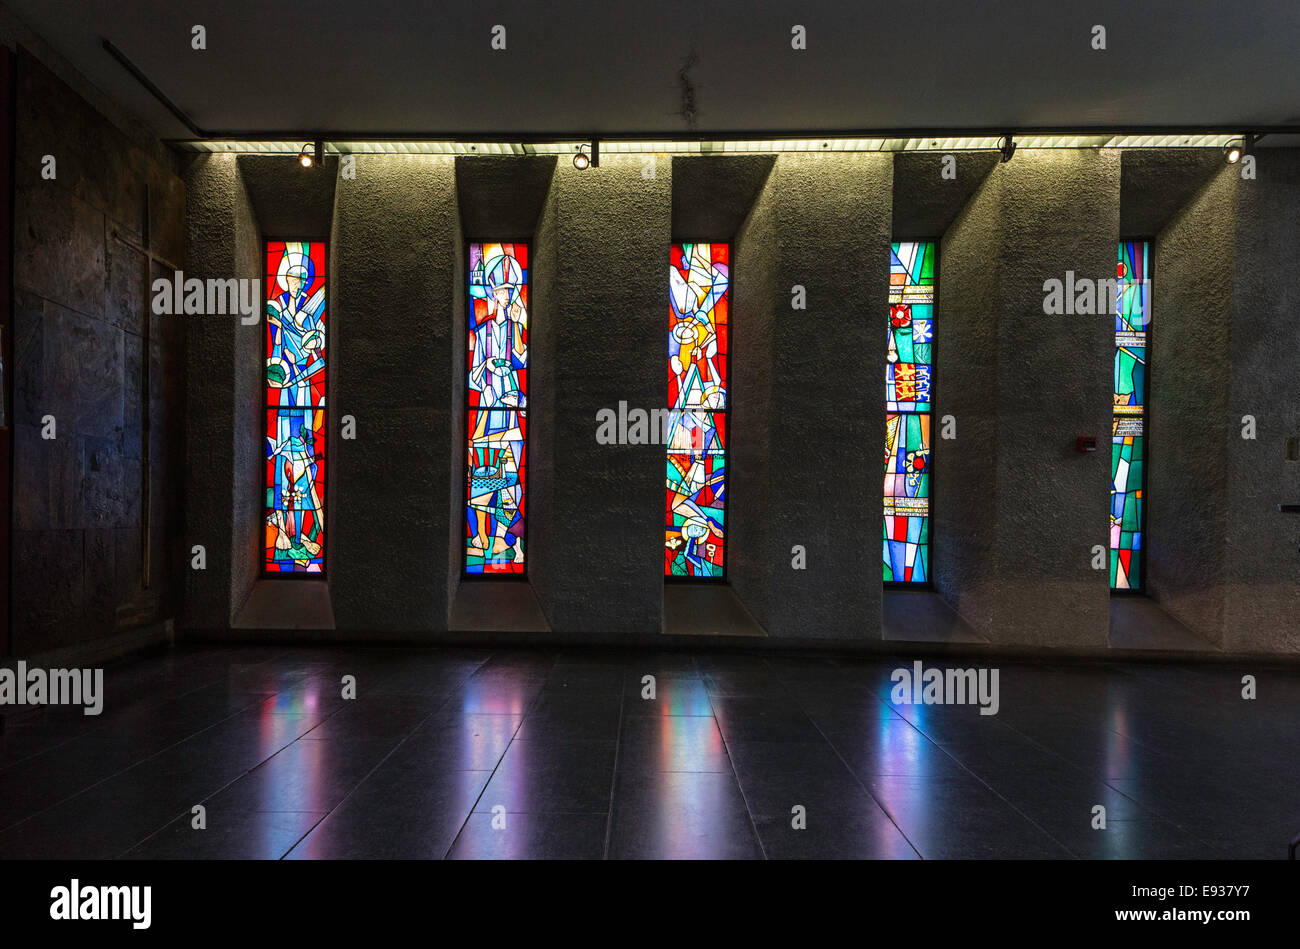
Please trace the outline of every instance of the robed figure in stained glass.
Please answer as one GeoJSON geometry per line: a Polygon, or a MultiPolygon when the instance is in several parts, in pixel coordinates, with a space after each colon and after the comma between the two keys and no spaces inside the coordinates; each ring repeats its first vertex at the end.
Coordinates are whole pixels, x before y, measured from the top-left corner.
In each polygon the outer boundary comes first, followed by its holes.
{"type": "Polygon", "coordinates": [[[267,433],[267,567],[273,570],[319,572],[323,564],[323,466],[319,445],[323,445],[325,397],[325,289],[322,273],[324,262],[323,245],[309,242],[277,242],[268,245],[267,348],[265,376],[268,418],[267,433]]]}
{"type": "Polygon", "coordinates": [[[479,256],[472,263],[471,296],[477,302],[473,312],[482,316],[469,334],[470,367],[468,388],[478,395],[470,416],[468,553],[472,563],[488,567],[523,564],[522,466],[525,441],[527,348],[526,270],[513,253],[513,245],[487,244],[475,246],[479,256]]]}
{"type": "Polygon", "coordinates": [[[273,329],[272,346],[267,363],[268,382],[281,388],[280,404],[304,407],[313,405],[311,385],[324,370],[324,286],[308,295],[315,278],[314,267],[307,244],[288,242],[285,246],[277,281],[281,293],[268,301],[268,321],[273,329]]]}
{"type": "Polygon", "coordinates": [[[293,414],[281,415],[280,439],[268,436],[268,452],[276,462],[275,506],[268,515],[268,522],[276,531],[276,558],[309,562],[321,553],[321,544],[317,542],[323,513],[323,505],[317,487],[318,472],[312,445],[312,431],[293,414]],[[303,523],[308,514],[313,515],[311,523],[303,523]]]}

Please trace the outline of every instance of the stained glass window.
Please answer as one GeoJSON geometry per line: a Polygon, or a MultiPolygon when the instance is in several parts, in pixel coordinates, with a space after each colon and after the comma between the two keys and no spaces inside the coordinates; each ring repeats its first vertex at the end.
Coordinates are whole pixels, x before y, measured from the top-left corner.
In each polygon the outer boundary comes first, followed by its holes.
{"type": "Polygon", "coordinates": [[[895,583],[926,583],[930,577],[929,506],[931,491],[931,384],[933,361],[936,245],[932,242],[901,242],[890,245],[889,319],[886,377],[886,441],[884,457],[883,580],[895,583]]]}
{"type": "Polygon", "coordinates": [[[668,376],[669,411],[667,420],[665,576],[720,579],[725,576],[726,446],[728,399],[728,321],[730,269],[728,244],[684,243],[671,246],[669,275],[668,376]]]}
{"type": "Polygon", "coordinates": [[[469,250],[469,281],[467,419],[468,434],[465,572],[476,575],[517,575],[524,573],[528,372],[529,262],[526,243],[473,243],[469,250]]]}
{"type": "Polygon", "coordinates": [[[1114,396],[1112,439],[1112,477],[1110,531],[1110,585],[1112,589],[1141,589],[1141,562],[1143,545],[1145,418],[1147,378],[1147,348],[1151,314],[1151,255],[1149,242],[1131,241],[1119,244],[1117,299],[1115,327],[1114,396]]]}
{"type": "Polygon", "coordinates": [[[270,241],[266,243],[267,305],[265,367],[266,445],[264,570],[270,574],[298,573],[321,574],[325,570],[326,344],[326,254],[323,242],[270,241]]]}

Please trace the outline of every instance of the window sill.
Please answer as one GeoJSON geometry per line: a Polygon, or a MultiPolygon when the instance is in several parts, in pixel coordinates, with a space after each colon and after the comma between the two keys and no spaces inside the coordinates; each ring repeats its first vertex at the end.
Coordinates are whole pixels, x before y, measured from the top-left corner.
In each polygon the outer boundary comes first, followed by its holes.
{"type": "Polygon", "coordinates": [[[764,637],[768,634],[749,612],[731,588],[724,583],[666,583],[664,588],[663,609],[664,633],[672,635],[722,636],[755,636],[764,637]]]}
{"type": "Polygon", "coordinates": [[[450,626],[451,632],[516,633],[550,633],[550,628],[529,581],[512,579],[495,580],[461,580],[452,604],[450,626]]]}
{"type": "Polygon", "coordinates": [[[982,643],[987,641],[932,589],[910,590],[886,589],[883,595],[883,640],[891,642],[940,643],[982,643]]]}
{"type": "Polygon", "coordinates": [[[325,580],[312,580],[261,578],[255,582],[249,595],[238,611],[232,623],[233,629],[335,629],[335,622],[328,584],[325,580]]]}
{"type": "Polygon", "coordinates": [[[1196,651],[1214,651],[1215,647],[1163,610],[1158,603],[1142,595],[1112,596],[1110,603],[1110,624],[1108,644],[1113,649],[1179,652],[1196,651]]]}

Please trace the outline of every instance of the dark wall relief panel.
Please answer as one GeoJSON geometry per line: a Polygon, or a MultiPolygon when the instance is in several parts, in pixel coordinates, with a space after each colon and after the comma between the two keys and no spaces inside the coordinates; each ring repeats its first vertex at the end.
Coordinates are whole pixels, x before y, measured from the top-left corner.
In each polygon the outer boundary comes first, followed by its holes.
{"type": "Polygon", "coordinates": [[[182,472],[184,325],[149,312],[149,280],[183,265],[186,192],[173,161],[137,146],[38,61],[20,50],[17,66],[14,283],[15,295],[14,649],[19,656],[82,646],[174,617],[181,580],[179,496],[182,472]],[[42,175],[47,154],[55,159],[53,179],[42,175]],[[41,437],[53,423],[55,438],[41,437]]]}

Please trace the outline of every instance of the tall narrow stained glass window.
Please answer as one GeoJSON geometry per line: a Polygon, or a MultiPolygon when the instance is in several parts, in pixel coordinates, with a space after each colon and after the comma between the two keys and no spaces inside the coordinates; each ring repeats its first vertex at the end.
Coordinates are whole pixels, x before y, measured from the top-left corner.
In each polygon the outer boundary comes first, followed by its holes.
{"type": "Polygon", "coordinates": [[[1145,501],[1145,418],[1148,376],[1147,369],[1148,338],[1151,318],[1151,252],[1149,242],[1130,241],[1119,244],[1115,340],[1111,507],[1110,526],[1110,585],[1112,589],[1140,589],[1142,584],[1142,551],[1145,542],[1143,521],[1145,501]]]}
{"type": "Polygon", "coordinates": [[[931,385],[933,362],[936,246],[934,242],[900,242],[890,245],[889,319],[886,379],[886,442],[884,456],[883,581],[898,583],[926,583],[930,578],[929,506],[931,494],[931,385]]]}
{"type": "Polygon", "coordinates": [[[525,523],[528,373],[529,261],[526,243],[473,243],[469,249],[469,285],[467,405],[467,490],[465,549],[465,573],[477,575],[522,575],[525,570],[525,523]]]}
{"type": "Polygon", "coordinates": [[[269,241],[265,244],[267,300],[265,385],[266,435],[264,571],[270,574],[300,573],[323,574],[325,562],[326,355],[326,245],[319,241],[269,241]]]}
{"type": "Polygon", "coordinates": [[[671,246],[669,271],[668,388],[670,410],[667,424],[666,485],[665,576],[720,579],[725,576],[726,452],[728,397],[730,246],[724,243],[680,243],[671,246]]]}

